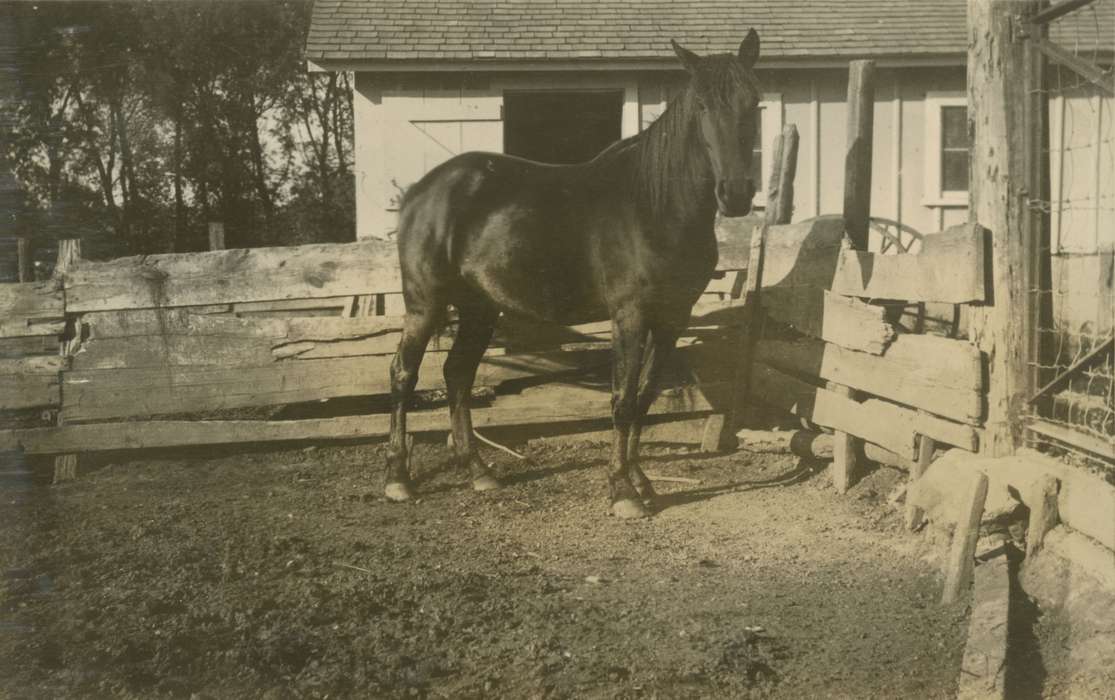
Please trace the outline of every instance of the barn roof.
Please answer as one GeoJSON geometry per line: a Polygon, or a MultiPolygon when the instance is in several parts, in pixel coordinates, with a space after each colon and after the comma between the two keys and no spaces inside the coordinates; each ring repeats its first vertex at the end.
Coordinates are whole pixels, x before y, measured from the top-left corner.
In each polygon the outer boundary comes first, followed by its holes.
{"type": "MultiPolygon", "coordinates": [[[[908,59],[950,58],[960,61],[966,49],[966,0],[637,0],[316,0],[307,41],[307,59],[322,66],[368,64],[401,67],[465,62],[471,64],[558,61],[589,65],[594,62],[672,65],[671,38],[700,53],[734,51],[748,26],[760,32],[764,62],[863,57],[891,57],[908,59]]],[[[1102,0],[1100,14],[1109,14],[1112,1],[1102,0]]]]}

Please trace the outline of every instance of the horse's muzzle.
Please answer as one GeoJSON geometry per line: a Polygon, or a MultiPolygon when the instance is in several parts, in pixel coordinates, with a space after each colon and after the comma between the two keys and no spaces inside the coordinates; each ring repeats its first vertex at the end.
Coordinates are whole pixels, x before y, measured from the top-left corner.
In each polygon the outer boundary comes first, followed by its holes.
{"type": "Polygon", "coordinates": [[[716,200],[720,214],[727,217],[738,217],[746,215],[751,211],[753,198],[755,193],[754,187],[750,180],[736,181],[740,183],[734,186],[731,180],[719,180],[716,185],[715,190],[716,200]]]}

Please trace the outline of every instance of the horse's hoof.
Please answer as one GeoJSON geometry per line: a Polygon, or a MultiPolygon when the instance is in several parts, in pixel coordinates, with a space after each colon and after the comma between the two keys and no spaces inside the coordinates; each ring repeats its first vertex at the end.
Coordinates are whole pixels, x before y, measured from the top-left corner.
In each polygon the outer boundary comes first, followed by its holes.
{"type": "Polygon", "coordinates": [[[472,484],[474,491],[481,492],[495,490],[500,488],[504,485],[495,477],[490,475],[483,475],[473,480],[472,484]]]}
{"type": "Polygon", "coordinates": [[[405,502],[413,500],[414,496],[409,485],[401,482],[391,482],[386,484],[384,492],[388,501],[395,502],[405,502]]]}
{"type": "Polygon", "coordinates": [[[650,513],[642,503],[633,499],[624,499],[612,503],[612,511],[614,516],[621,519],[636,519],[649,517],[650,513]]]}

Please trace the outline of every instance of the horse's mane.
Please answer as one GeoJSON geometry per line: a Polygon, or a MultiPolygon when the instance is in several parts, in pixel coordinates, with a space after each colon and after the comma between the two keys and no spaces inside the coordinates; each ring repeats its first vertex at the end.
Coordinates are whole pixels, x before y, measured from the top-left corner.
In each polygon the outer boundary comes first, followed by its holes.
{"type": "Polygon", "coordinates": [[[731,96],[742,89],[760,93],[755,75],[730,54],[703,58],[700,72],[689,79],[682,90],[669,101],[663,114],[644,131],[609,148],[604,153],[620,151],[628,140],[638,147],[635,168],[636,189],[640,206],[657,220],[668,211],[683,216],[700,202],[691,196],[691,187],[699,184],[708,167],[702,157],[697,157],[696,120],[700,106],[698,94],[712,106],[728,104],[731,96]]]}

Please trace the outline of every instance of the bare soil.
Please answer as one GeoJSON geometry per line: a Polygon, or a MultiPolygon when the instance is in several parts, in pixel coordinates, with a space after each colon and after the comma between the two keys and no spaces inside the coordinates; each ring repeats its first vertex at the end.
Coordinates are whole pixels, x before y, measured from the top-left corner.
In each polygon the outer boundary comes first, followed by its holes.
{"type": "Polygon", "coordinates": [[[747,453],[705,457],[680,448],[648,447],[647,472],[699,479],[701,484],[658,482],[662,509],[650,520],[624,523],[608,516],[603,447],[538,440],[524,446],[529,463],[494,452],[491,457],[511,484],[500,491],[476,495],[462,472],[447,469],[447,449],[420,443],[413,459],[422,496],[415,504],[390,505],[381,499],[381,445],[352,445],[131,456],[102,462],[72,484],[53,488],[10,471],[2,490],[0,696],[13,697],[558,697],[937,698],[955,695],[964,640],[966,609],[938,607],[939,576],[885,500],[901,475],[882,468],[840,497],[822,467],[785,456],[747,453]]]}

